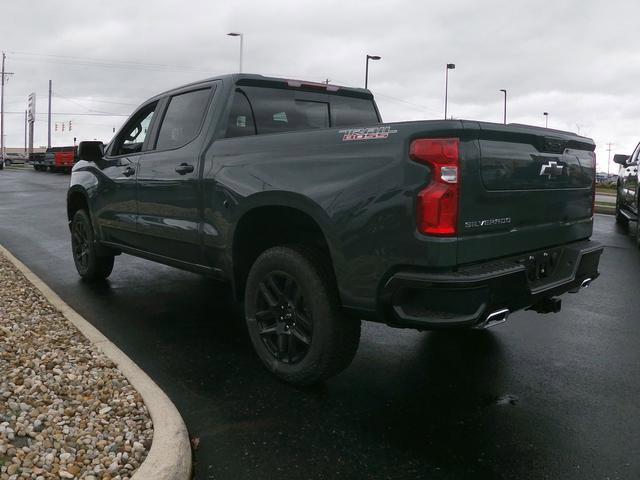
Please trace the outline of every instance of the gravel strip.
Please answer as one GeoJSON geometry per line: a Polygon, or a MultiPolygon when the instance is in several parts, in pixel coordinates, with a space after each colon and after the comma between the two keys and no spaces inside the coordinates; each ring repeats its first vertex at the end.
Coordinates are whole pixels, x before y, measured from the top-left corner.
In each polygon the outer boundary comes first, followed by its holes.
{"type": "Polygon", "coordinates": [[[145,459],[153,437],[152,421],[141,397],[114,364],[94,346],[43,297],[6,258],[0,254],[0,480],[33,479],[37,480],[54,479],[117,480],[129,479],[145,459]]]}

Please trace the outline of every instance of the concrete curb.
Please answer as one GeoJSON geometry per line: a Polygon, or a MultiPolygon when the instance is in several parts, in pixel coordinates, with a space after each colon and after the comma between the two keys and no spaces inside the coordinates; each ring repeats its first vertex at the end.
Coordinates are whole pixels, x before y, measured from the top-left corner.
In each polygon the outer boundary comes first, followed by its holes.
{"type": "Polygon", "coordinates": [[[38,277],[27,267],[0,244],[0,252],[41,292],[44,297],[74,325],[78,328],[84,336],[117,365],[132,385],[141,395],[149,411],[154,427],[153,441],[147,457],[131,480],[187,480],[191,478],[192,458],[188,433],[182,417],[171,401],[155,382],[118,348],[92,325],[69,306],[38,277]]]}

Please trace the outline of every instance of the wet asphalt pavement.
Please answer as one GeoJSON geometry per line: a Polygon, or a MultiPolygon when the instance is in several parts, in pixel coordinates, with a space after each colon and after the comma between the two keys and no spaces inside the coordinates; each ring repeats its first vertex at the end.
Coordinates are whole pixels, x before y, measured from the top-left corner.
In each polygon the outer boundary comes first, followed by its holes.
{"type": "Polygon", "coordinates": [[[525,479],[640,478],[640,254],[629,234],[617,228],[611,216],[596,216],[594,238],[607,246],[601,261],[601,276],[587,291],[563,297],[563,312],[554,316],[523,312],[512,315],[507,323],[490,331],[420,333],[364,323],[361,345],[352,367],[319,388],[303,390],[286,386],[268,376],[253,353],[240,321],[227,300],[227,289],[202,277],[124,255],[117,257],[114,272],[105,286],[88,286],[79,281],[71,258],[64,199],[69,176],[40,172],[0,171],[0,242],[45,280],[57,293],[126,352],[166,391],[182,414],[192,437],[200,438],[195,457],[195,479],[315,479],[512,478],[525,479]]]}

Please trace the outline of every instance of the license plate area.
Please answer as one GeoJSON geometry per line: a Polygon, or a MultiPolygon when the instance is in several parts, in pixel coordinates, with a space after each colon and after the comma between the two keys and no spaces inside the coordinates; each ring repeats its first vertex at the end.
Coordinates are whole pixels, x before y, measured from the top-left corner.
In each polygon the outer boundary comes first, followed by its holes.
{"type": "Polygon", "coordinates": [[[561,261],[563,250],[562,248],[555,248],[529,254],[518,259],[518,263],[522,264],[525,268],[527,277],[530,283],[536,283],[547,280],[553,277],[561,261]]]}

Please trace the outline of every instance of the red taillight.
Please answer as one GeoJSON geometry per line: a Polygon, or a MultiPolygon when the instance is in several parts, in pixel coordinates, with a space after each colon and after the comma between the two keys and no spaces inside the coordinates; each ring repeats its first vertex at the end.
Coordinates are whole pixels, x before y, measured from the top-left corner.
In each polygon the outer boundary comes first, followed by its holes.
{"type": "Polygon", "coordinates": [[[459,139],[455,138],[445,139],[422,139],[414,140],[410,147],[410,157],[415,161],[429,165],[432,169],[432,182],[417,195],[417,228],[421,233],[440,236],[455,236],[457,232],[459,193],[459,139]]]}

